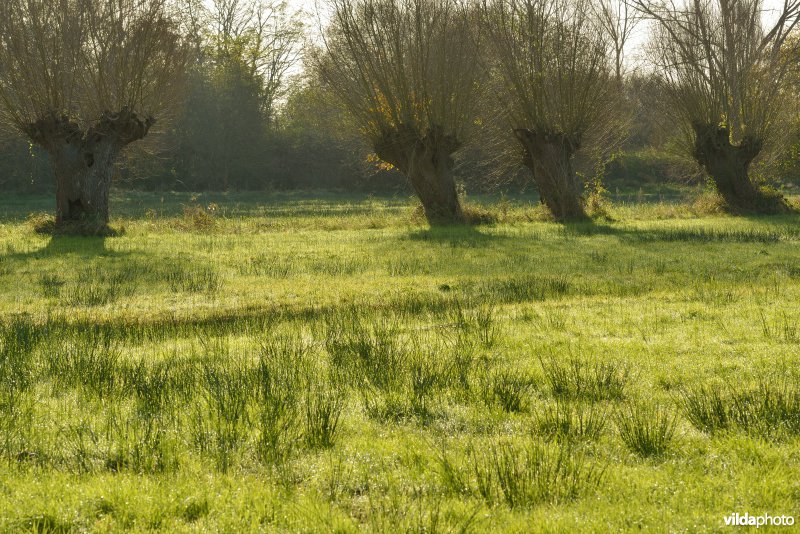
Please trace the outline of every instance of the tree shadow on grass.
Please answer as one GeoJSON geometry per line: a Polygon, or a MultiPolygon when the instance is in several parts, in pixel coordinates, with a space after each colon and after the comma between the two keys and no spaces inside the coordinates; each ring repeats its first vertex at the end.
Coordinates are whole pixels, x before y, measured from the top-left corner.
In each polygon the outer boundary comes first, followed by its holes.
{"type": "Polygon", "coordinates": [[[594,221],[563,224],[565,235],[577,237],[598,236],[615,236],[622,242],[629,244],[643,244],[659,242],[672,243],[759,243],[763,244],[774,243],[787,239],[794,239],[800,236],[800,220],[793,220],[784,216],[780,218],[755,218],[752,222],[768,223],[763,227],[740,227],[735,225],[725,226],[703,224],[702,219],[689,226],[671,226],[644,228],[625,228],[594,221]]]}
{"type": "Polygon", "coordinates": [[[16,252],[0,256],[1,260],[24,261],[30,259],[46,259],[59,258],[69,255],[73,255],[85,259],[97,257],[127,257],[129,252],[114,251],[106,246],[106,237],[82,237],[55,235],[42,247],[24,252],[16,252]]]}
{"type": "Polygon", "coordinates": [[[575,236],[611,235],[618,235],[623,230],[602,222],[597,221],[590,219],[578,221],[571,221],[560,223],[565,234],[575,236]]]}
{"type": "Polygon", "coordinates": [[[506,239],[506,236],[482,232],[474,226],[468,225],[455,225],[453,226],[434,226],[429,228],[411,231],[407,236],[408,240],[423,242],[428,242],[442,244],[448,244],[454,247],[474,247],[480,245],[484,245],[506,239]]]}

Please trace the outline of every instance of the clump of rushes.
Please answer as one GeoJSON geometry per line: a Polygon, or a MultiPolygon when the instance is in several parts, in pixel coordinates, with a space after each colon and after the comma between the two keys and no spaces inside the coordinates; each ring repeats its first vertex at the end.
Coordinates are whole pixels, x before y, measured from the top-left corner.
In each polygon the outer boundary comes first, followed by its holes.
{"type": "Polygon", "coordinates": [[[754,388],[740,389],[730,385],[725,388],[702,386],[683,389],[679,395],[678,402],[688,420],[699,430],[708,433],[736,429],[766,439],[778,440],[800,435],[800,391],[796,379],[787,379],[761,379],[754,388]]]}
{"type": "MultiPolygon", "coordinates": [[[[603,475],[603,471],[588,463],[583,455],[567,442],[518,444],[507,442],[495,442],[480,450],[474,447],[468,453],[468,462],[472,477],[471,489],[491,505],[502,502],[511,508],[525,508],[545,503],[555,504],[572,500],[597,487],[603,475]]],[[[461,476],[450,473],[450,480],[459,480],[461,476]]]]}
{"type": "Polygon", "coordinates": [[[564,399],[580,399],[593,401],[606,400],[617,400],[623,398],[625,388],[630,378],[630,372],[628,367],[620,363],[612,361],[604,361],[590,362],[574,356],[567,359],[558,359],[555,355],[548,358],[540,358],[545,378],[549,384],[552,394],[556,397],[564,399]]]}
{"type": "Polygon", "coordinates": [[[620,408],[615,415],[615,421],[620,437],[628,449],[642,457],[656,457],[664,455],[669,449],[675,437],[677,425],[677,416],[672,409],[661,405],[639,404],[630,404],[625,407],[620,408]]]}
{"type": "Polygon", "coordinates": [[[584,403],[580,402],[574,403],[556,400],[556,402],[543,407],[536,412],[534,420],[534,431],[538,434],[554,439],[577,439],[596,440],[601,436],[605,429],[607,418],[607,409],[595,402],[584,403]]]}

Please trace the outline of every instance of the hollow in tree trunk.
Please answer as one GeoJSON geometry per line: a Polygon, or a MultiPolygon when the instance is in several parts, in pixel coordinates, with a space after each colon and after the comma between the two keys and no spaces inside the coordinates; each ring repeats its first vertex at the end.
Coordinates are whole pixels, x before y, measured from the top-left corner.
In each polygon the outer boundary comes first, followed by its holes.
{"type": "Polygon", "coordinates": [[[67,118],[52,114],[31,124],[27,132],[32,141],[42,146],[49,154],[56,182],[56,225],[64,225],[72,222],[83,221],[105,226],[109,219],[109,191],[116,161],[123,148],[132,142],[143,138],[154,123],[153,119],[140,120],[134,112],[124,109],[116,114],[105,113],[96,123],[85,129],[67,118]]]}
{"type": "Polygon", "coordinates": [[[383,160],[391,164],[406,175],[423,206],[426,218],[430,224],[447,224],[463,222],[464,218],[453,175],[454,162],[451,155],[459,148],[460,144],[454,136],[445,134],[441,128],[435,126],[429,129],[424,135],[420,135],[411,128],[402,127],[386,133],[373,144],[378,156],[383,160]]]}
{"type": "Polygon", "coordinates": [[[571,165],[574,153],[580,146],[579,139],[560,133],[541,133],[526,129],[517,129],[514,133],[524,149],[523,162],[532,172],[533,178],[543,202],[558,221],[587,219],[582,192],[582,184],[571,165]]]}
{"type": "Polygon", "coordinates": [[[762,144],[760,140],[747,136],[737,146],[731,143],[729,129],[715,125],[694,124],[695,142],[693,155],[696,161],[704,168],[728,206],[734,210],[747,212],[762,211],[769,212],[778,210],[783,204],[782,199],[767,195],[749,179],[749,166],[762,149],[762,144]]]}

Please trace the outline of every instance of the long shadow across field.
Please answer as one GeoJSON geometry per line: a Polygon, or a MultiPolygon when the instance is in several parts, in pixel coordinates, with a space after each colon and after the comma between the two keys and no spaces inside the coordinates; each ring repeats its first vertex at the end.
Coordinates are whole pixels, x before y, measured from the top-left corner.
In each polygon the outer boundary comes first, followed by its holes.
{"type": "Polygon", "coordinates": [[[70,255],[75,255],[87,259],[100,256],[107,257],[123,257],[130,256],[129,252],[116,251],[106,247],[106,237],[82,237],[53,235],[44,247],[24,252],[15,252],[0,256],[0,260],[23,261],[31,259],[48,259],[70,255]]]}
{"type": "Polygon", "coordinates": [[[465,225],[463,226],[438,226],[412,231],[408,234],[408,239],[415,241],[428,242],[440,244],[447,244],[454,247],[466,247],[470,248],[499,242],[510,238],[506,236],[481,232],[478,227],[465,225]]]}
{"type": "Polygon", "coordinates": [[[716,242],[725,243],[774,243],[787,239],[795,239],[800,238],[800,218],[770,218],[766,220],[762,218],[753,218],[754,222],[769,222],[769,227],[761,228],[723,228],[701,225],[694,227],[672,228],[621,228],[602,223],[590,222],[568,223],[563,226],[565,234],[580,237],[598,235],[616,236],[622,241],[628,243],[681,242],[712,243],[716,242]]]}

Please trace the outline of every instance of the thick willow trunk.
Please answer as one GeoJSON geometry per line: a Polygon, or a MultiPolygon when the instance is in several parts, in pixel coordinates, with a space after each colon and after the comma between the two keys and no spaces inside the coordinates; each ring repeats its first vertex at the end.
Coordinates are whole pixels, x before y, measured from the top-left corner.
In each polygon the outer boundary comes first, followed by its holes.
{"type": "Polygon", "coordinates": [[[83,146],[75,147],[69,145],[49,151],[56,182],[56,224],[80,221],[88,221],[103,225],[109,222],[109,192],[114,169],[114,164],[119,151],[110,141],[94,145],[89,153],[83,146]]]}
{"type": "Polygon", "coordinates": [[[44,147],[50,156],[56,182],[56,224],[61,225],[78,221],[84,221],[99,225],[107,225],[109,218],[109,192],[116,159],[125,146],[144,137],[154,122],[152,118],[142,120],[130,110],[124,109],[114,114],[106,113],[96,123],[85,129],[68,118],[51,114],[29,125],[27,132],[32,141],[44,147]]]}
{"type": "Polygon", "coordinates": [[[764,194],[749,178],[749,167],[755,157],[760,153],[762,146],[761,141],[746,136],[738,146],[731,143],[728,129],[714,125],[695,124],[693,128],[695,133],[695,143],[693,156],[709,175],[718,191],[730,208],[739,211],[774,211],[782,201],[764,194]]]}
{"type": "Polygon", "coordinates": [[[526,129],[519,129],[514,132],[524,150],[523,162],[531,171],[541,199],[558,221],[578,220],[587,218],[584,206],[582,183],[574,171],[572,164],[573,155],[579,146],[579,142],[563,134],[543,134],[526,129]]]}
{"type": "Polygon", "coordinates": [[[394,166],[406,175],[423,206],[426,218],[430,224],[450,224],[464,222],[464,217],[453,175],[453,163],[452,155],[459,147],[458,141],[452,136],[444,134],[441,128],[433,127],[421,136],[409,128],[400,128],[388,133],[375,143],[375,150],[379,157],[394,166]]]}

